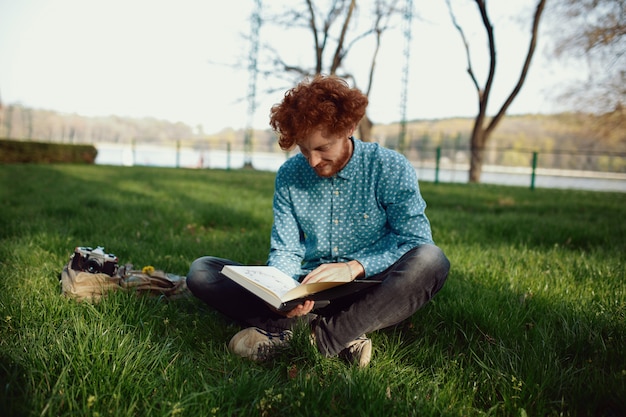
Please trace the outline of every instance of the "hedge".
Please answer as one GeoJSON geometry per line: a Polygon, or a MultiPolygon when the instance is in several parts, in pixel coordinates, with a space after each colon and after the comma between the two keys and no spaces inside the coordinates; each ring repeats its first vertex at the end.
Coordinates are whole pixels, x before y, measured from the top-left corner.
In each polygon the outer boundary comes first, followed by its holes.
{"type": "Polygon", "coordinates": [[[92,145],[77,145],[53,143],[30,141],[24,141],[0,139],[0,163],[76,163],[93,164],[97,155],[97,149],[92,145]]]}

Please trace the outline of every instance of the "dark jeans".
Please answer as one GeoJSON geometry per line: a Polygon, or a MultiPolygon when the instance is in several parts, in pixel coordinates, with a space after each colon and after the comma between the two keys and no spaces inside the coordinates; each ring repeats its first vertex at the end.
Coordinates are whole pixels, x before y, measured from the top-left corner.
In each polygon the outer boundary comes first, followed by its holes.
{"type": "MultiPolygon", "coordinates": [[[[319,350],[326,356],[334,356],[346,347],[348,343],[363,334],[394,325],[409,317],[431,299],[443,287],[451,264],[442,251],[436,245],[421,245],[408,252],[389,268],[381,273],[367,278],[384,281],[368,289],[332,302],[329,306],[315,311],[303,319],[314,323],[314,330],[319,350]]],[[[269,331],[278,331],[292,328],[301,318],[288,319],[269,308],[266,303],[220,273],[224,265],[238,263],[225,259],[208,256],[194,260],[187,276],[187,286],[194,295],[220,312],[244,325],[259,327],[269,331]]]]}

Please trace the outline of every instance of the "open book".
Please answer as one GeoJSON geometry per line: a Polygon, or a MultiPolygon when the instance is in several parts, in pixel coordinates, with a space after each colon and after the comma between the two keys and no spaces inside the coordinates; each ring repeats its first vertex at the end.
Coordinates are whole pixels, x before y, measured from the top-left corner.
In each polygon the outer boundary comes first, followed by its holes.
{"type": "Polygon", "coordinates": [[[331,300],[350,294],[381,282],[374,280],[356,280],[349,282],[320,282],[305,284],[300,283],[276,268],[271,266],[238,266],[228,265],[223,267],[222,273],[279,311],[288,311],[307,300],[315,301],[315,308],[320,308],[329,304],[331,300]]]}

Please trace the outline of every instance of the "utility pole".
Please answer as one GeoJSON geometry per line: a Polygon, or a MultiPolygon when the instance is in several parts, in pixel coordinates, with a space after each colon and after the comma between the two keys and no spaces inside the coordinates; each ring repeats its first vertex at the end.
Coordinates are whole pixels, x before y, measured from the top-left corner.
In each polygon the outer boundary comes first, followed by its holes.
{"type": "Polygon", "coordinates": [[[257,62],[259,39],[259,35],[261,24],[261,14],[262,4],[261,0],[255,0],[255,5],[250,18],[251,22],[250,35],[250,51],[248,65],[249,76],[248,93],[247,99],[248,103],[248,117],[244,140],[244,168],[253,168],[252,163],[253,141],[254,131],[253,124],[254,116],[256,109],[256,86],[258,71],[257,62]]]}
{"type": "Polygon", "coordinates": [[[406,151],[407,143],[406,120],[408,92],[408,85],[410,61],[411,33],[413,6],[412,0],[406,0],[404,14],[404,63],[402,78],[401,105],[401,127],[398,142],[398,149],[400,153],[404,153],[406,151]]]}

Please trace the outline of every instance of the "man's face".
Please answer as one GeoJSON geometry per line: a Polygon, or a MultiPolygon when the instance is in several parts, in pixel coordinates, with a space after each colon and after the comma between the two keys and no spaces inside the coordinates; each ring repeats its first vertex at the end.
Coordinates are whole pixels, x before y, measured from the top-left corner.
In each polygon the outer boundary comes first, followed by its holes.
{"type": "Polygon", "coordinates": [[[353,148],[352,142],[349,138],[352,132],[340,136],[324,137],[321,130],[318,130],[297,143],[300,151],[307,160],[310,166],[314,169],[318,176],[326,178],[333,176],[341,170],[348,162],[352,154],[353,148]]]}

